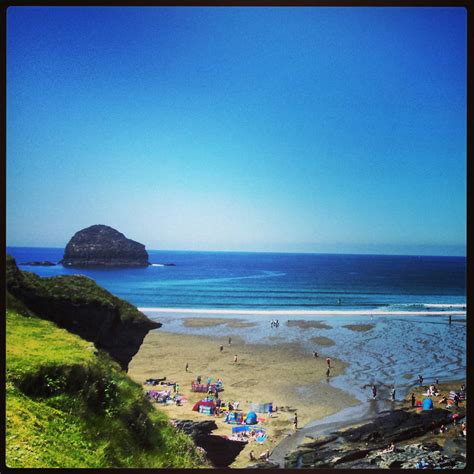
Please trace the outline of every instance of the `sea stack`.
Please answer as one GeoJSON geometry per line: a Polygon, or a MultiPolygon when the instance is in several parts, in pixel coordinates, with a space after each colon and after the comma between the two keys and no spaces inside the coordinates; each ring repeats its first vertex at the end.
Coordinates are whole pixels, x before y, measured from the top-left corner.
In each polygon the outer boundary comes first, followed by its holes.
{"type": "Polygon", "coordinates": [[[127,238],[121,233],[111,227],[104,225],[94,225],[77,232],[70,240],[65,249],[64,256],[60,263],[65,266],[70,267],[140,267],[149,265],[148,254],[143,244],[137,242],[127,238]]]}

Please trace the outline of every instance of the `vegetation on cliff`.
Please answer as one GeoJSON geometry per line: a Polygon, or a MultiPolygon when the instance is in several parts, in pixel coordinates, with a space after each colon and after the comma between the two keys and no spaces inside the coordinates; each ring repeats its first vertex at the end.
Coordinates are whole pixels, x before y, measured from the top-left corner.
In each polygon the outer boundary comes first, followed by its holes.
{"type": "Polygon", "coordinates": [[[92,468],[107,467],[190,468],[203,466],[203,462],[190,439],[171,426],[165,414],[159,412],[144,398],[141,387],[132,381],[106,353],[99,351],[90,343],[48,321],[35,316],[16,298],[8,293],[6,323],[7,335],[6,372],[6,464],[10,467],[87,467],[92,468]]]}
{"type": "Polygon", "coordinates": [[[50,320],[89,341],[94,342],[96,346],[108,352],[126,370],[129,362],[136,353],[149,330],[160,327],[160,323],[152,321],[131,304],[115,296],[95,283],[92,279],[79,275],[58,276],[47,278],[42,278],[33,273],[19,270],[15,261],[11,256],[7,256],[6,274],[7,290],[32,312],[50,320]]]}
{"type": "Polygon", "coordinates": [[[117,309],[121,321],[140,322],[150,322],[150,320],[134,306],[127,302],[115,296],[103,288],[96,284],[94,280],[83,275],[72,275],[43,278],[34,273],[19,270],[13,257],[7,254],[7,263],[6,267],[7,285],[9,291],[23,299],[28,296],[34,296],[37,298],[46,298],[58,301],[64,299],[74,305],[86,304],[91,305],[97,304],[105,309],[117,309]]]}

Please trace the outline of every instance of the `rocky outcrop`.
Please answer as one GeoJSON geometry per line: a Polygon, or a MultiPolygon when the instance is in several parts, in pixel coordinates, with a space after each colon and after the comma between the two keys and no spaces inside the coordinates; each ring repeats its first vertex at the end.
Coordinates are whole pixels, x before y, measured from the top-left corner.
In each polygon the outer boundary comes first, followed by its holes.
{"type": "Polygon", "coordinates": [[[108,226],[102,225],[94,225],[77,232],[70,240],[65,249],[64,256],[60,263],[69,267],[95,267],[99,266],[114,267],[137,267],[149,265],[148,256],[144,245],[135,241],[126,238],[123,234],[108,226]]]}
{"type": "Polygon", "coordinates": [[[353,468],[357,469],[414,467],[421,459],[428,459],[432,467],[441,466],[459,466],[464,462],[461,455],[451,456],[439,450],[437,445],[426,443],[422,444],[399,446],[398,442],[407,442],[422,437],[441,425],[449,423],[451,413],[447,410],[439,408],[419,413],[405,409],[399,409],[382,413],[375,419],[356,427],[343,430],[317,440],[299,446],[297,450],[293,451],[285,456],[285,468],[353,468]],[[391,452],[384,452],[390,443],[397,443],[396,451],[391,452]]]}
{"type": "Polygon", "coordinates": [[[86,340],[93,342],[97,348],[107,352],[126,370],[131,359],[138,351],[146,334],[152,329],[161,327],[160,323],[152,321],[127,302],[118,298],[99,286],[91,279],[84,276],[60,276],[48,278],[41,278],[35,274],[19,270],[14,259],[7,255],[6,279],[7,290],[14,298],[40,317],[53,321],[60,327],[64,328],[86,340]]]}
{"type": "Polygon", "coordinates": [[[244,442],[230,440],[223,437],[211,434],[213,430],[217,429],[217,425],[214,421],[210,421],[195,422],[191,420],[172,420],[175,427],[189,435],[194,440],[195,444],[206,451],[206,456],[214,467],[228,467],[235,459],[245,446],[244,442]]]}

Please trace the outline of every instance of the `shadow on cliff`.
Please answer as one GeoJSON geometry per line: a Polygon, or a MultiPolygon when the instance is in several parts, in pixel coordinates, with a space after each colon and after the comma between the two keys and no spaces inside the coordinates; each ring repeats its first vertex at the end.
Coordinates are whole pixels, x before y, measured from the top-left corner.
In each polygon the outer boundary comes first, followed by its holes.
{"type": "Polygon", "coordinates": [[[161,327],[161,323],[152,321],[130,304],[116,297],[98,285],[90,278],[79,275],[42,278],[33,273],[19,270],[12,256],[7,256],[6,275],[7,290],[31,311],[43,318],[51,321],[86,340],[94,343],[97,348],[106,351],[126,371],[130,361],[138,351],[149,330],[161,327]]]}

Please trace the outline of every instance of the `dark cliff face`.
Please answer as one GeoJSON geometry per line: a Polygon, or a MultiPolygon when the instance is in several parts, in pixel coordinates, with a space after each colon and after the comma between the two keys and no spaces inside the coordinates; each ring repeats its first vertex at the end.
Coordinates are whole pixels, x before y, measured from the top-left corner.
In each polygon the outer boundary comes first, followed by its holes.
{"type": "Polygon", "coordinates": [[[132,305],[118,298],[99,286],[91,279],[84,276],[62,276],[47,278],[41,278],[35,274],[19,270],[14,259],[8,255],[6,268],[7,290],[30,310],[39,316],[54,322],[60,327],[64,328],[88,341],[94,342],[97,348],[108,352],[126,371],[130,361],[138,351],[146,334],[152,329],[161,327],[160,323],[154,322],[149,319],[132,305]]]}
{"type": "Polygon", "coordinates": [[[66,246],[64,256],[61,262],[64,266],[76,266],[80,267],[93,266],[149,266],[148,255],[143,244],[134,241],[127,238],[121,233],[111,227],[103,225],[94,225],[81,230],[74,235],[66,246]]]}

